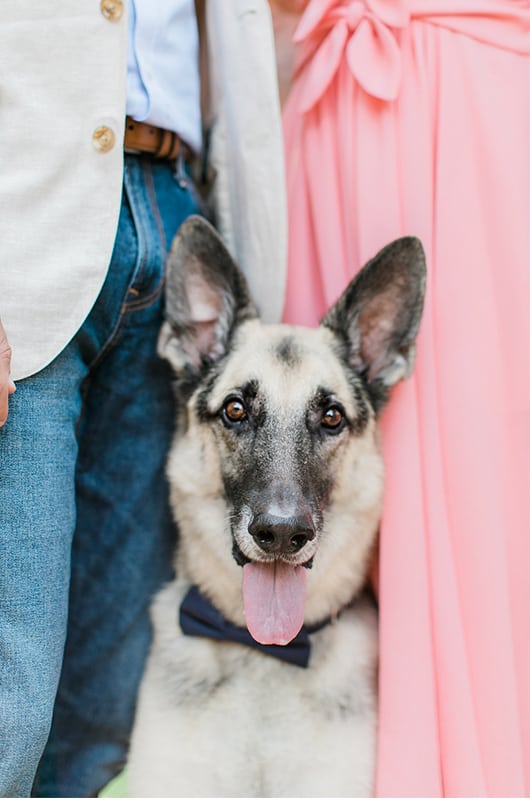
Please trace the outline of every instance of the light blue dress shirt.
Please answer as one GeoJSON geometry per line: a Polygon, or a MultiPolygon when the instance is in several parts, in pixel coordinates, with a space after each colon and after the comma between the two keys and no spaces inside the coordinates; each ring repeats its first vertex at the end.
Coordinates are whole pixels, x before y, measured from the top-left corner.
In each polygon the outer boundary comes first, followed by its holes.
{"type": "Polygon", "coordinates": [[[198,51],[198,31],[193,0],[129,0],[129,38],[127,84],[127,114],[137,121],[146,121],[156,126],[174,131],[195,151],[200,150],[201,141],[200,88],[198,51]]]}

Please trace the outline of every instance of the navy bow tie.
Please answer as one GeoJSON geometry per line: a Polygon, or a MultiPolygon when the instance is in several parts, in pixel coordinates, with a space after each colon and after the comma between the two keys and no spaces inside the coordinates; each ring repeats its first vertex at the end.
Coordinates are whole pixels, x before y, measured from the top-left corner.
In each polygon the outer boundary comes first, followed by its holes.
{"type": "Polygon", "coordinates": [[[180,626],[184,634],[188,635],[235,642],[254,648],[262,652],[301,667],[307,667],[309,662],[311,646],[309,635],[319,630],[331,621],[331,617],[326,619],[317,625],[309,627],[303,626],[297,636],[287,645],[265,645],[255,641],[246,628],[238,627],[226,620],[222,615],[199,590],[196,586],[191,586],[181,603],[179,615],[180,626]]]}

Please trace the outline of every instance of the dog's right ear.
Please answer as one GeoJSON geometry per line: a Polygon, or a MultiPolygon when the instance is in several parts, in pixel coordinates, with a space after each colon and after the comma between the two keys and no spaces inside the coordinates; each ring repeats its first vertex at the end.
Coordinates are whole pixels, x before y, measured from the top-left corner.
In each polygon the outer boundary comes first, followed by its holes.
{"type": "Polygon", "coordinates": [[[225,354],[234,329],[242,322],[257,316],[257,311],[250,298],[245,278],[238,268],[215,229],[203,217],[191,216],[181,226],[173,242],[166,266],[166,294],[165,319],[159,336],[158,349],[159,355],[168,360],[178,378],[191,379],[200,375],[205,367],[216,361],[225,354]]]}

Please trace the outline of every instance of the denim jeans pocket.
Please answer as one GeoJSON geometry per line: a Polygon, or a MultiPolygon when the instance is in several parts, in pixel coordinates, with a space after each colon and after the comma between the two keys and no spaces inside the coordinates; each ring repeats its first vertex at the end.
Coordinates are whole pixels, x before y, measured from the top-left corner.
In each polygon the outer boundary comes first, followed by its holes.
{"type": "Polygon", "coordinates": [[[200,212],[194,188],[191,179],[184,182],[175,173],[173,165],[166,162],[156,162],[151,159],[134,157],[137,161],[126,169],[125,189],[135,227],[138,246],[137,264],[123,309],[123,313],[129,313],[147,308],[156,302],[163,290],[166,258],[173,239],[182,222],[191,214],[200,212]]]}

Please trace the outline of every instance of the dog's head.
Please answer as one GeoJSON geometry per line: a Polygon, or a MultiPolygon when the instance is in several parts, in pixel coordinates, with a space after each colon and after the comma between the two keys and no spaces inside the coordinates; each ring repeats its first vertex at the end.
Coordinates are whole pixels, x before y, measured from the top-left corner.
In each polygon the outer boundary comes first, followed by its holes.
{"type": "Polygon", "coordinates": [[[348,602],[364,580],[368,558],[378,526],[382,491],[382,465],[377,442],[377,416],[393,384],[410,373],[423,303],[425,262],[422,246],[416,238],[401,238],[385,248],[361,270],[316,329],[261,324],[243,277],[214,229],[200,217],[192,217],[179,229],[168,262],[166,320],[160,333],[159,351],[173,366],[181,410],[168,471],[175,514],[181,530],[182,567],[226,615],[242,623],[241,589],[243,585],[244,620],[257,641],[285,643],[294,637],[304,621],[313,622],[348,602]]]}

